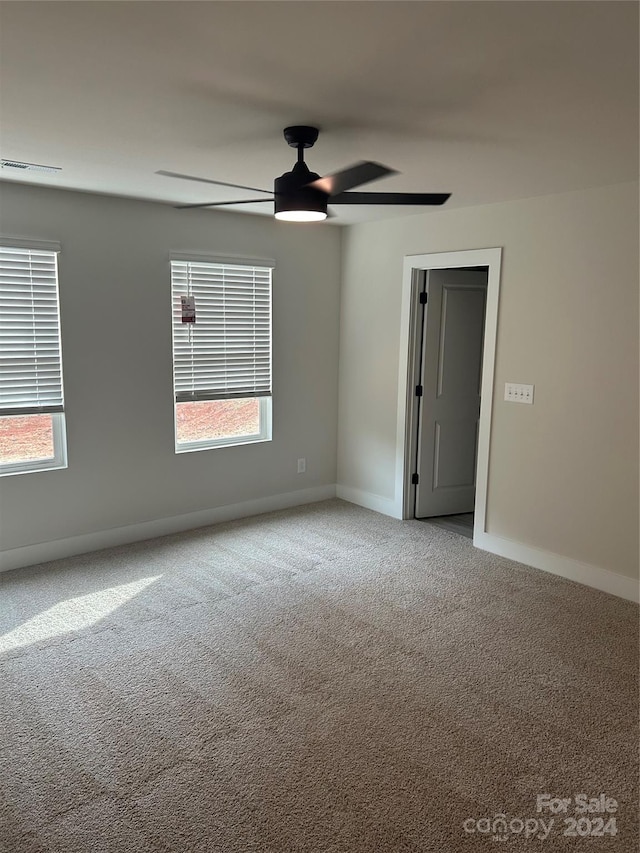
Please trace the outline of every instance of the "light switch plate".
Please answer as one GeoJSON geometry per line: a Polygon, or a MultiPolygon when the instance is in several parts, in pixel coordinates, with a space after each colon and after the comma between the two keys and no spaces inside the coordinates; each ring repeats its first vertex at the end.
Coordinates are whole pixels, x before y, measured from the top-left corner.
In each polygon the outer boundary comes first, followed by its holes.
{"type": "Polygon", "coordinates": [[[505,383],[505,389],[504,400],[510,402],[517,402],[532,405],[534,400],[534,385],[513,383],[505,383]]]}

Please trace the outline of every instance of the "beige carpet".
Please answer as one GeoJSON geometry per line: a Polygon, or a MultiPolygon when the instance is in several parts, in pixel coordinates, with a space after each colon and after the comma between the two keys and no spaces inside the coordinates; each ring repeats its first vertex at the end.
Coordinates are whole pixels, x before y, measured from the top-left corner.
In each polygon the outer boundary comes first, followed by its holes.
{"type": "Polygon", "coordinates": [[[419,522],[399,522],[339,501],[326,502],[1,575],[0,678],[0,850],[4,853],[146,853],[151,850],[202,853],[398,853],[510,850],[633,851],[637,837],[637,608],[624,601],[478,551],[462,536],[419,522]],[[602,793],[617,800],[617,810],[578,825],[596,837],[563,836],[576,816],[574,802],[549,825],[549,812],[536,812],[536,795],[596,797],[602,793]],[[486,820],[505,813],[508,825],[495,823],[496,842],[486,820]]]}

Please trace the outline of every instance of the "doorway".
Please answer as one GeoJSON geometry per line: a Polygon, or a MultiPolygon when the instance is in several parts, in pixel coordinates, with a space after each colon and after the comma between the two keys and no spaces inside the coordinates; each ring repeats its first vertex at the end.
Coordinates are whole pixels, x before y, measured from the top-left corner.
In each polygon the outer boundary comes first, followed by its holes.
{"type": "Polygon", "coordinates": [[[481,394],[482,356],[488,271],[486,267],[425,270],[418,296],[421,308],[417,318],[420,331],[418,346],[420,350],[418,383],[416,387],[417,425],[415,469],[414,517],[418,519],[448,519],[462,535],[472,536],[472,518],[475,508],[475,482],[481,394]]]}
{"type": "Polygon", "coordinates": [[[405,277],[403,293],[398,413],[398,439],[396,477],[396,501],[399,517],[428,519],[461,532],[468,528],[473,517],[473,539],[485,532],[489,449],[500,272],[501,248],[411,256],[405,257],[405,277]]]}

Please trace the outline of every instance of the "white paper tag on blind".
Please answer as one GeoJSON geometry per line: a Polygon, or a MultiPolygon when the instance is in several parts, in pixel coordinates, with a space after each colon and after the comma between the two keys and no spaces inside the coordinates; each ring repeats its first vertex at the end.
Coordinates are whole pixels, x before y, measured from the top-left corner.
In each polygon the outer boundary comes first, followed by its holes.
{"type": "Polygon", "coordinates": [[[195,300],[195,296],[181,296],[181,315],[182,323],[196,323],[195,300]]]}

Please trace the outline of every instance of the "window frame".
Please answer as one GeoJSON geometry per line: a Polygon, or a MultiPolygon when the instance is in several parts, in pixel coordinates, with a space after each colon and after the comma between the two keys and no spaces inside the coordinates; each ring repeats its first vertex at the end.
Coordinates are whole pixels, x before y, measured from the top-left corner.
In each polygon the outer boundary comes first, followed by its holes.
{"type": "Polygon", "coordinates": [[[38,411],[38,406],[29,411],[0,414],[0,419],[30,415],[47,414],[51,417],[52,427],[53,457],[7,462],[0,461],[0,477],[68,468],[66,426],[64,403],[64,385],[61,325],[59,269],[58,259],[61,249],[60,243],[0,236],[0,245],[12,249],[20,249],[53,253],[55,257],[56,312],[58,331],[60,380],[63,410],[56,412],[38,411]]]}
{"type": "MultiPolygon", "coordinates": [[[[174,421],[175,453],[181,453],[212,449],[217,447],[234,446],[272,441],[272,397],[257,397],[255,398],[230,398],[234,399],[255,399],[259,401],[259,421],[261,428],[260,433],[237,435],[224,437],[178,442],[177,433],[177,406],[181,404],[174,400],[174,421]]],[[[197,402],[209,402],[207,401],[193,401],[197,402]]]]}
{"type": "MultiPolygon", "coordinates": [[[[64,469],[68,467],[67,452],[65,412],[49,413],[52,420],[52,434],[54,453],[53,457],[30,460],[18,460],[14,462],[0,462],[0,476],[15,475],[23,473],[30,473],[48,470],[64,469]]],[[[22,415],[3,415],[2,418],[18,417],[22,415]]]]}
{"type": "MultiPolygon", "coordinates": [[[[262,443],[272,441],[273,413],[273,395],[243,397],[237,394],[231,395],[227,398],[220,397],[210,400],[194,398],[192,402],[224,402],[225,400],[254,399],[259,401],[259,418],[260,432],[253,434],[246,434],[196,440],[192,441],[179,441],[177,429],[177,407],[190,400],[176,401],[176,372],[174,325],[173,313],[174,309],[174,287],[172,270],[170,262],[170,293],[172,324],[172,364],[173,386],[174,438],[174,450],[176,454],[196,452],[205,450],[262,443]]],[[[271,384],[272,380],[273,312],[273,270],[276,264],[272,259],[211,255],[193,252],[189,253],[173,252],[169,255],[171,262],[247,267],[251,266],[271,269],[271,276],[269,290],[270,312],[269,341],[271,353],[271,384]]],[[[198,310],[196,303],[196,318],[198,310]]]]}

